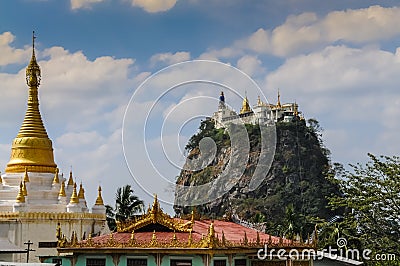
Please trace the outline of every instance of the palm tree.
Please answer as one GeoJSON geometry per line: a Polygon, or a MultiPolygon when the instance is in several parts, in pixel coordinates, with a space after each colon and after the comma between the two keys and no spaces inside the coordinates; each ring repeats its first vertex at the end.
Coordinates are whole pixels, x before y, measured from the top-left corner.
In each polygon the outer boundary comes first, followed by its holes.
{"type": "Polygon", "coordinates": [[[116,227],[116,221],[120,221],[123,222],[127,220],[131,219],[139,212],[143,210],[144,205],[143,201],[139,199],[136,195],[133,194],[133,191],[130,185],[126,185],[122,188],[118,188],[116,194],[116,199],[115,208],[110,207],[112,206],[106,205],[107,220],[110,230],[114,231],[116,227]]]}
{"type": "Polygon", "coordinates": [[[116,199],[115,216],[117,221],[125,221],[130,219],[134,217],[134,215],[143,210],[144,205],[143,201],[138,198],[137,196],[133,195],[133,190],[132,190],[130,185],[127,185],[122,188],[117,188],[116,199]]]}

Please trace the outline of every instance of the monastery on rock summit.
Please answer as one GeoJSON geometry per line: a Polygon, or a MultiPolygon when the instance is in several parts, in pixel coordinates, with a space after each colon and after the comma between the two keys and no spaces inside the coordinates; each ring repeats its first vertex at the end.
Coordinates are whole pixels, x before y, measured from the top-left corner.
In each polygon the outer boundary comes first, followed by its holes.
{"type": "Polygon", "coordinates": [[[49,138],[43,123],[39,109],[39,99],[38,94],[41,78],[41,70],[36,60],[33,35],[32,46],[32,56],[29,64],[26,69],[26,82],[28,86],[28,99],[25,117],[18,133],[12,144],[10,160],[7,165],[4,173],[0,178],[0,261],[26,262],[26,243],[30,240],[33,244],[29,261],[38,261],[38,256],[57,254],[56,248],[57,240],[54,231],[58,224],[66,234],[70,234],[74,231],[80,239],[90,234],[95,235],[102,231],[109,232],[106,223],[105,207],[102,200],[101,187],[98,188],[98,196],[90,211],[85,199],[85,192],[81,182],[78,190],[71,171],[68,180],[60,173],[54,160],[52,142],[49,138]]]}
{"type": "Polygon", "coordinates": [[[220,93],[218,110],[211,117],[214,122],[216,128],[223,128],[227,124],[231,123],[236,124],[242,123],[247,124],[270,124],[281,121],[288,122],[292,121],[294,119],[298,119],[303,120],[304,118],[297,108],[299,107],[297,103],[287,103],[281,104],[279,90],[278,93],[277,105],[262,102],[259,96],[257,102],[251,109],[247,95],[243,100],[239,115],[225,103],[225,97],[223,92],[220,93]]]}

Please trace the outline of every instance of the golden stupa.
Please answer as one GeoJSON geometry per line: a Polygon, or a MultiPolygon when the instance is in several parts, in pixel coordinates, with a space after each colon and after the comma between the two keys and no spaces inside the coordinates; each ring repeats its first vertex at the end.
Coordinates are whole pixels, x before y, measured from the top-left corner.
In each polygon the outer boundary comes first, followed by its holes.
{"type": "Polygon", "coordinates": [[[17,136],[13,141],[12,146],[10,160],[6,168],[6,173],[21,173],[25,171],[25,168],[29,172],[55,173],[57,167],[54,161],[52,142],[49,138],[43,123],[39,109],[38,90],[41,79],[41,73],[40,68],[36,61],[34,43],[35,36],[33,34],[32,43],[32,56],[29,64],[26,69],[26,81],[29,88],[29,93],[26,113],[24,120],[17,136]]]}
{"type": "Polygon", "coordinates": [[[250,107],[249,102],[247,96],[244,97],[246,98],[244,98],[242,103],[242,107],[240,111],[240,115],[241,114],[247,113],[252,111],[250,107]]]}

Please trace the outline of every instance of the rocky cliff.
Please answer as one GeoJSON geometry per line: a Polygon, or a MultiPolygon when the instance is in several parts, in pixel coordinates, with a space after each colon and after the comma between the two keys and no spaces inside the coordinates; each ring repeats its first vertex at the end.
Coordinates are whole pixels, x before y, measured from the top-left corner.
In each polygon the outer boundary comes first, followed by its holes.
{"type": "MultiPolygon", "coordinates": [[[[296,119],[291,122],[277,122],[276,127],[276,150],[272,165],[258,188],[252,191],[248,190],[249,183],[257,165],[261,147],[260,140],[260,130],[258,126],[246,125],[247,132],[250,140],[250,149],[249,158],[243,174],[240,178],[227,193],[212,202],[195,207],[198,214],[204,217],[229,219],[233,215],[241,219],[255,223],[264,222],[271,231],[280,226],[285,226],[283,221],[297,218],[292,222],[297,224],[298,228],[307,226],[310,220],[318,218],[325,219],[335,215],[327,206],[327,196],[339,193],[337,186],[326,178],[327,174],[330,170],[329,151],[323,146],[320,136],[319,126],[317,120],[311,120],[308,126],[304,120],[296,119]]],[[[200,156],[199,141],[205,137],[211,137],[216,142],[216,155],[208,165],[203,165],[195,171],[182,170],[177,180],[177,184],[192,186],[208,183],[218,176],[235,156],[231,156],[232,149],[229,134],[223,129],[215,129],[211,120],[206,120],[200,125],[199,132],[192,137],[186,147],[188,151],[188,161],[200,156]]],[[[190,213],[194,207],[186,207],[174,205],[177,216],[183,216],[190,213]]],[[[297,230],[304,231],[303,228],[297,230]]]]}

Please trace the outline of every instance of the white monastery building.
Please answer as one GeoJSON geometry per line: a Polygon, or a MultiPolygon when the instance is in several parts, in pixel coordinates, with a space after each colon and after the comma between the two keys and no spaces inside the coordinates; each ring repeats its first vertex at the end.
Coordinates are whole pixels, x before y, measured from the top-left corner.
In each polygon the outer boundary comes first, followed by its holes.
{"type": "Polygon", "coordinates": [[[230,123],[259,124],[265,124],[282,121],[289,122],[296,118],[300,119],[304,119],[300,112],[298,110],[298,103],[289,103],[281,104],[279,90],[278,93],[277,105],[262,102],[259,96],[257,102],[251,109],[247,95],[243,100],[242,106],[238,114],[226,105],[224,93],[222,91],[219,100],[218,111],[214,112],[211,118],[213,119],[216,128],[224,128],[226,124],[230,123]]]}

